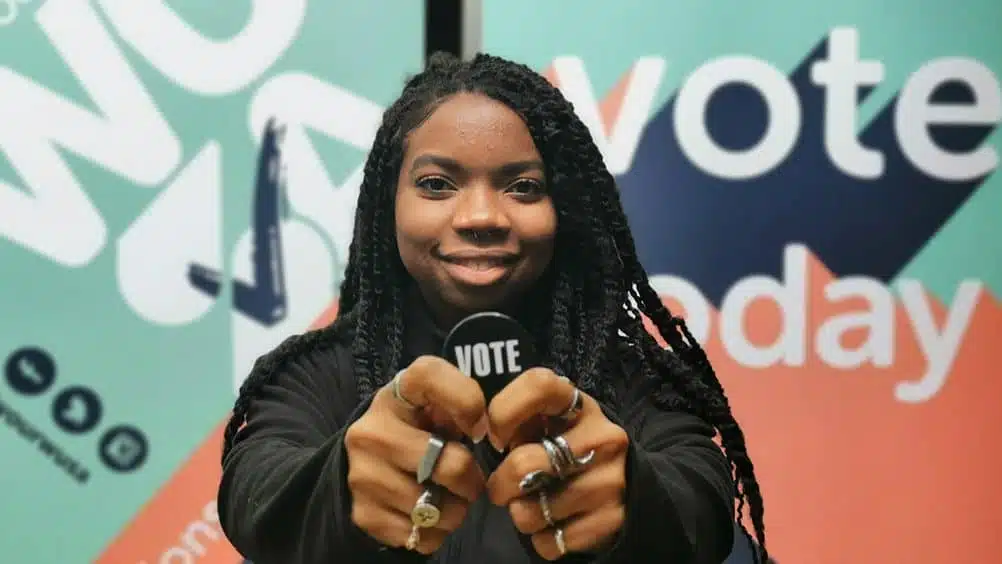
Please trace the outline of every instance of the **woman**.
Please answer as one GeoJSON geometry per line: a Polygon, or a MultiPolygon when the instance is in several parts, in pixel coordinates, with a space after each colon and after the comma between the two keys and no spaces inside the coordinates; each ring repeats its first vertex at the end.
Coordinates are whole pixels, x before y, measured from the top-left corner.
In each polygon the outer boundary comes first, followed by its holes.
{"type": "Polygon", "coordinates": [[[291,338],[258,361],[241,390],[226,432],[218,504],[223,527],[232,544],[254,563],[425,562],[489,564],[539,561],[720,563],[728,556],[734,539],[734,497],[738,498],[738,520],[746,500],[759,546],[765,547],[762,500],[742,435],[714,372],[682,321],[667,312],[639,263],[614,182],[588,132],[559,91],[529,68],[484,54],[467,63],[437,54],[424,72],[409,80],[400,98],[387,110],[366,164],[338,317],[332,326],[291,338]],[[445,332],[465,315],[486,310],[502,311],[520,321],[533,336],[546,361],[521,373],[488,403],[476,382],[439,357],[445,332]],[[671,349],[663,350],[644,328],[641,313],[650,319],[671,349]],[[723,452],[712,439],[718,431],[723,452]]]}

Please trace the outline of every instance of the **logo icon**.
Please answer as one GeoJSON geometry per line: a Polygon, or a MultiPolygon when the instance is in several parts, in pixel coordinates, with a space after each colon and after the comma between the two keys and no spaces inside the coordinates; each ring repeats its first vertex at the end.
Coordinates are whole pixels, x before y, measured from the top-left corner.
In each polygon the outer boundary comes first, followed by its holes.
{"type": "Polygon", "coordinates": [[[99,455],[102,461],[109,469],[122,473],[131,472],[142,466],[148,455],[148,443],[143,433],[133,426],[126,425],[114,426],[103,434],[99,444],[99,455]]]}
{"type": "Polygon", "coordinates": [[[103,410],[101,402],[97,394],[91,389],[81,386],[74,386],[65,389],[58,393],[52,403],[52,416],[57,426],[67,433],[76,434],[86,433],[94,428],[101,418],[103,410]]]}
{"type": "Polygon", "coordinates": [[[16,351],[9,356],[5,368],[5,375],[10,387],[19,393],[26,396],[36,396],[46,392],[53,383],[56,376],[56,369],[55,362],[49,354],[40,348],[26,347],[16,351]]]}

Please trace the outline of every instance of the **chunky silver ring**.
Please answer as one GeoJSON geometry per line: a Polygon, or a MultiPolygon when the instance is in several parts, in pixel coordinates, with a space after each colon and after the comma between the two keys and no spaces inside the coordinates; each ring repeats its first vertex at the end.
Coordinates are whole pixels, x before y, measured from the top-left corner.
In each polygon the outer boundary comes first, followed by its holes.
{"type": "Polygon", "coordinates": [[[420,529],[417,525],[413,525],[410,533],[406,541],[405,547],[407,550],[414,551],[420,541],[420,529]]]}
{"type": "Polygon", "coordinates": [[[437,525],[441,516],[441,511],[438,506],[441,497],[441,493],[436,486],[432,485],[425,490],[419,497],[411,512],[411,520],[413,525],[418,528],[429,528],[437,525]]]}
{"type": "Polygon", "coordinates": [[[543,517],[545,521],[548,526],[553,527],[554,523],[548,498],[546,491],[539,491],[539,502],[543,517]]]}
{"type": "Polygon", "coordinates": [[[558,482],[558,478],[548,472],[541,470],[534,470],[525,475],[519,483],[519,487],[523,494],[529,494],[549,488],[558,482]]]}
{"type": "Polygon", "coordinates": [[[543,447],[549,460],[553,472],[560,478],[564,478],[568,469],[567,465],[570,461],[566,460],[556,444],[549,439],[544,437],[541,441],[543,447]]]}
{"type": "Polygon", "coordinates": [[[593,449],[583,456],[579,458],[575,456],[569,444],[561,434],[551,439],[560,452],[563,458],[569,461],[570,471],[575,471],[579,470],[590,463],[594,458],[595,454],[595,450],[593,449]]]}
{"type": "Polygon", "coordinates": [[[555,528],[554,533],[554,539],[558,550],[561,556],[568,554],[564,538],[564,532],[562,528],[555,528]]]}
{"type": "Polygon", "coordinates": [[[405,405],[410,409],[415,410],[419,409],[419,407],[403,397],[400,388],[400,384],[401,378],[405,370],[399,370],[393,378],[391,384],[391,390],[394,398],[405,405]]]}
{"type": "Polygon", "coordinates": [[[437,463],[443,451],[445,444],[445,440],[433,434],[429,437],[426,449],[419,463],[416,474],[416,479],[418,484],[423,485],[430,479],[437,463]]]}

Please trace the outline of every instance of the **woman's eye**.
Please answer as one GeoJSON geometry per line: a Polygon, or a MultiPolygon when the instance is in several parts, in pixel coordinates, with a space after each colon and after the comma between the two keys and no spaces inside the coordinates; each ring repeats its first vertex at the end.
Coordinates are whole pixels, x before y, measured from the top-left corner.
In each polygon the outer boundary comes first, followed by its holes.
{"type": "Polygon", "coordinates": [[[527,179],[520,179],[509,186],[508,191],[517,195],[524,196],[540,195],[544,192],[542,184],[538,181],[527,179]]]}
{"type": "Polygon", "coordinates": [[[445,179],[437,177],[430,177],[419,180],[416,185],[424,191],[431,193],[439,193],[451,190],[451,186],[445,179]]]}

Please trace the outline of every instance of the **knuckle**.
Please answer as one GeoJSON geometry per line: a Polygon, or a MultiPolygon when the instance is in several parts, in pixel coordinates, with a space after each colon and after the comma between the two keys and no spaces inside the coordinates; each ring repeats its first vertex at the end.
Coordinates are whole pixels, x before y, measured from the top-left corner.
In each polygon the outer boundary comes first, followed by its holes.
{"type": "Polygon", "coordinates": [[[626,483],[625,478],[625,471],[621,468],[615,468],[614,472],[610,472],[602,482],[595,490],[592,497],[592,503],[599,503],[600,501],[613,499],[618,500],[622,500],[625,490],[626,483]]]}
{"type": "Polygon", "coordinates": [[[475,462],[473,455],[463,447],[457,444],[451,442],[446,445],[446,449],[435,468],[435,472],[439,483],[447,487],[456,485],[461,483],[471,470],[475,462]]]}
{"type": "Polygon", "coordinates": [[[365,431],[363,422],[360,420],[349,426],[345,432],[344,441],[345,447],[349,454],[353,451],[358,449],[365,440],[359,435],[364,435],[365,431]]]}
{"type": "Polygon", "coordinates": [[[555,560],[557,556],[555,550],[551,549],[550,545],[551,541],[546,538],[544,534],[541,533],[531,536],[531,543],[536,551],[544,560],[551,561],[555,560]]]}
{"type": "Polygon", "coordinates": [[[427,374],[434,371],[443,360],[439,358],[431,355],[423,355],[416,358],[407,369],[408,375],[413,376],[415,380],[423,378],[427,374]]]}
{"type": "Polygon", "coordinates": [[[370,424],[371,416],[364,416],[348,427],[345,432],[344,441],[345,447],[349,452],[356,451],[364,451],[378,440],[377,425],[370,424]]]}
{"type": "Polygon", "coordinates": [[[630,438],[626,430],[614,424],[610,423],[606,432],[607,436],[606,440],[604,442],[616,453],[624,452],[628,447],[630,442],[630,438]]]}
{"type": "Polygon", "coordinates": [[[531,534],[537,531],[539,523],[534,513],[527,503],[512,503],[509,508],[509,512],[513,523],[518,531],[524,534],[531,534]]]}
{"type": "Polygon", "coordinates": [[[445,537],[440,529],[422,529],[422,539],[416,548],[418,552],[424,555],[431,555],[439,549],[445,540],[445,537]]]}
{"type": "Polygon", "coordinates": [[[459,528],[465,519],[468,512],[468,505],[461,502],[455,502],[440,525],[444,529],[451,532],[459,528]]]}
{"type": "Polygon", "coordinates": [[[520,478],[534,471],[539,470],[549,471],[549,468],[543,467],[541,468],[536,458],[530,449],[524,447],[516,449],[509,453],[510,464],[514,474],[520,478]]]}
{"type": "Polygon", "coordinates": [[[366,481],[364,469],[359,467],[359,465],[353,464],[349,458],[349,466],[346,481],[348,488],[353,494],[364,489],[364,485],[366,481]]]}
{"type": "Polygon", "coordinates": [[[615,530],[619,530],[625,522],[626,518],[626,513],[625,506],[618,504],[610,510],[610,525],[609,530],[613,531],[615,530]]]}
{"type": "Polygon", "coordinates": [[[457,409],[458,413],[465,421],[471,425],[476,424],[486,411],[486,404],[485,399],[478,386],[474,383],[476,390],[471,390],[471,393],[461,395],[457,400],[457,409]]]}
{"type": "Polygon", "coordinates": [[[559,383],[559,379],[554,372],[546,368],[538,367],[531,369],[524,373],[524,376],[531,387],[547,393],[551,392],[559,383]]]}
{"type": "Polygon", "coordinates": [[[360,529],[371,532],[375,532],[373,529],[376,521],[372,507],[363,501],[357,499],[352,505],[351,516],[352,522],[360,529]]]}
{"type": "Polygon", "coordinates": [[[455,484],[457,480],[461,478],[465,472],[466,466],[461,453],[457,452],[453,448],[447,447],[449,449],[441,458],[435,468],[439,483],[448,486],[455,484]]]}

